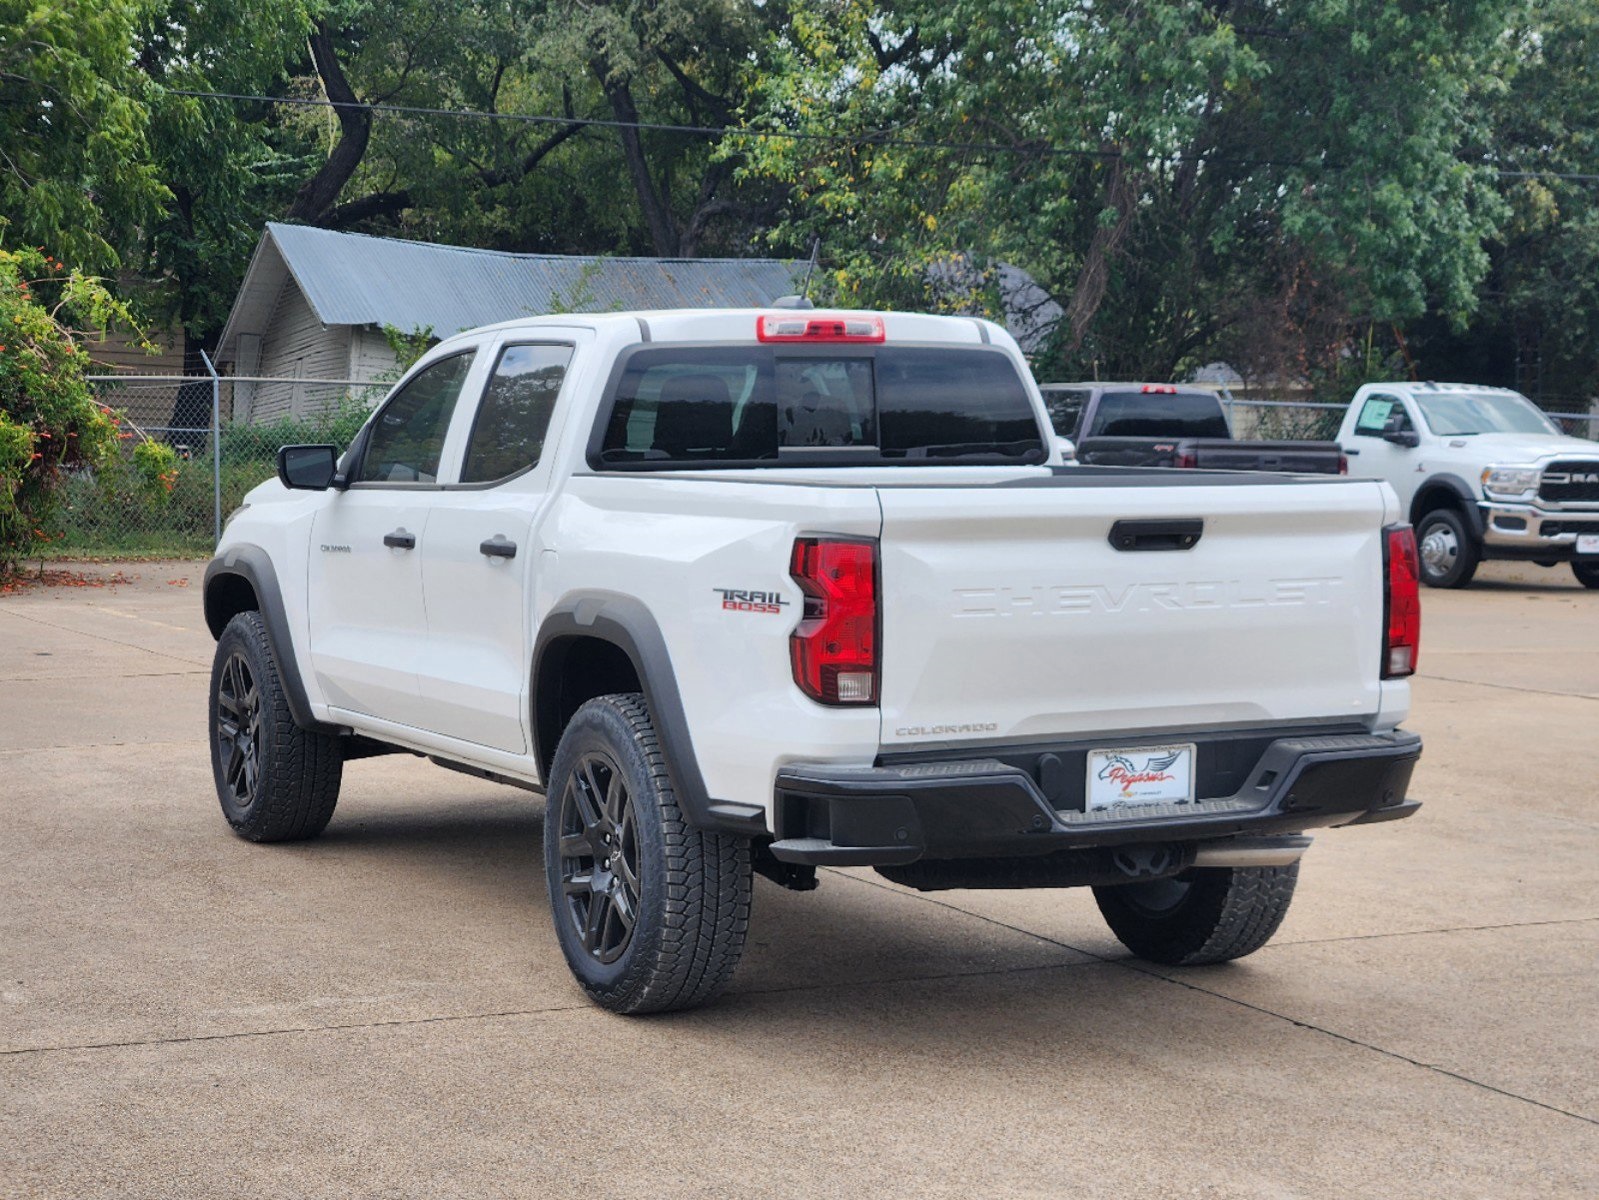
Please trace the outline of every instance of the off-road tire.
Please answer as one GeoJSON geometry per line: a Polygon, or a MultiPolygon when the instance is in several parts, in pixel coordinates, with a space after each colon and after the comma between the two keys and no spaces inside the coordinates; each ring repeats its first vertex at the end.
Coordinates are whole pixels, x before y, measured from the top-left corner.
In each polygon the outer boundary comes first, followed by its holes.
{"type": "Polygon", "coordinates": [[[306,840],[322,832],[334,812],[341,784],[343,759],[339,738],[301,729],[291,715],[278,667],[260,613],[247,610],[233,617],[218,640],[211,676],[208,719],[213,773],[223,814],[236,834],[254,842],[306,840]]]}
{"type": "Polygon", "coordinates": [[[1574,576],[1583,587],[1590,589],[1599,589],[1599,562],[1581,562],[1573,561],[1571,565],[1574,576]]]}
{"type": "Polygon", "coordinates": [[[694,828],[686,820],[671,785],[664,753],[642,695],[604,695],[584,703],[564,730],[551,767],[545,822],[545,863],[549,897],[558,939],[573,975],[594,1002],[616,1013],[637,1014],[682,1010],[709,1002],[727,985],[740,959],[747,932],[753,886],[749,840],[694,828]],[[630,874],[636,893],[633,922],[625,940],[590,933],[586,917],[594,912],[596,881],[609,876],[610,904],[630,874]],[[612,772],[627,790],[616,811],[631,804],[631,819],[620,816],[608,826],[615,850],[586,827],[576,788],[592,800],[596,790],[608,793],[612,772]],[[614,853],[617,868],[602,870],[605,853],[614,853]],[[585,764],[599,785],[582,783],[585,764]]]}
{"type": "Polygon", "coordinates": [[[1202,965],[1234,960],[1259,950],[1275,933],[1286,914],[1295,889],[1299,864],[1279,867],[1196,868],[1175,879],[1093,888],[1095,897],[1104,918],[1117,938],[1139,958],[1168,965],[1202,965]]]}
{"type": "Polygon", "coordinates": [[[1433,588],[1462,588],[1470,583],[1480,563],[1481,548],[1461,514],[1452,507],[1435,508],[1424,514],[1417,523],[1415,534],[1420,560],[1421,581],[1433,588]],[[1454,548],[1452,560],[1447,562],[1427,561],[1426,546],[1429,535],[1436,535],[1442,544],[1454,548]]]}

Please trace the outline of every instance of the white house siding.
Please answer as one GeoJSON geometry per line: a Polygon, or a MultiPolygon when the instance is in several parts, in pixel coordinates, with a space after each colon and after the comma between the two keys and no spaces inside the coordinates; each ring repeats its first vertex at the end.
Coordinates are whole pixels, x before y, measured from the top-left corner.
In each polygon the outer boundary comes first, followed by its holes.
{"type": "MultiPolygon", "coordinates": [[[[398,356],[388,343],[381,330],[370,327],[352,327],[350,331],[347,373],[349,379],[389,384],[396,380],[400,373],[398,356]]],[[[373,388],[365,398],[373,402],[384,389],[373,388]]]]}
{"type": "MultiPolygon", "coordinates": [[[[317,317],[292,277],[285,279],[262,338],[258,374],[285,379],[343,380],[349,367],[349,326],[325,326],[317,317]]],[[[282,383],[257,384],[249,404],[249,420],[256,425],[288,418],[299,418],[324,410],[341,399],[344,389],[325,385],[282,383]]]]}

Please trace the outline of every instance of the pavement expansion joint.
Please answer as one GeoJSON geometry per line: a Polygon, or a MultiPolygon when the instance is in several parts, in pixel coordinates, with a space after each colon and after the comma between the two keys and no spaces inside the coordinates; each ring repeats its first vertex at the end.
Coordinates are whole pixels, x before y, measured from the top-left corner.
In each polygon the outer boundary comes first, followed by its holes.
{"type": "Polygon", "coordinates": [[[180,740],[120,741],[103,743],[73,744],[33,747],[19,747],[7,749],[0,749],[0,757],[67,751],[77,752],[100,749],[123,749],[133,747],[181,746],[187,748],[193,748],[193,739],[180,740]]]}
{"type": "Polygon", "coordinates": [[[1086,955],[1100,963],[1125,969],[1291,1025],[1466,1084],[1475,1088],[1526,1104],[1594,1126],[1599,1126],[1599,1119],[1499,1087],[1435,1064],[1427,1062],[1271,1009],[1212,990],[1192,981],[1167,975],[1130,957],[1115,958],[1016,926],[984,914],[974,913],[942,900],[844,873],[836,868],[823,867],[824,871],[870,886],[881,888],[963,914],[1086,955]]]}
{"type": "Polygon", "coordinates": [[[590,1002],[583,1001],[567,1005],[556,1005],[543,1008],[429,1016],[311,1026],[284,1027],[271,1029],[226,1031],[214,1033],[102,1042],[0,1048],[0,1058],[37,1054],[182,1045],[186,1044],[284,1036],[524,1017],[535,1017],[566,1012],[601,1014],[590,1002]]]}
{"type": "Polygon", "coordinates": [[[5,608],[0,610],[11,616],[78,637],[87,638],[140,651],[194,667],[209,670],[209,664],[184,658],[145,646],[95,633],[42,620],[34,616],[21,612],[14,608],[5,608]]]}
{"type": "Polygon", "coordinates": [[[37,676],[8,676],[0,677],[0,683],[56,682],[78,680],[101,680],[106,678],[127,679],[175,677],[199,675],[209,675],[209,669],[196,666],[185,670],[134,672],[100,672],[89,674],[56,673],[37,676]]]}
{"type": "Polygon", "coordinates": [[[1274,939],[1261,949],[1261,953],[1281,948],[1396,938],[1428,936],[1590,923],[1599,921],[1599,914],[1595,915],[1545,920],[1413,930],[1405,930],[1365,934],[1354,934],[1323,938],[1289,939],[1274,939]]]}
{"type": "Polygon", "coordinates": [[[1530,687],[1519,685],[1460,678],[1426,673],[1419,673],[1414,677],[1419,679],[1444,682],[1555,697],[1594,701],[1599,701],[1599,694],[1577,692],[1530,687]]]}

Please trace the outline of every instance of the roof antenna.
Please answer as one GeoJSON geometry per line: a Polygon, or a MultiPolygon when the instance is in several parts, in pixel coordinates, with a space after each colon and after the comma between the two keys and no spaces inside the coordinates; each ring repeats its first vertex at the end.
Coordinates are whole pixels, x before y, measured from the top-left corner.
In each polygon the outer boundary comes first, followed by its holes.
{"type": "Polygon", "coordinates": [[[787,309],[811,309],[815,307],[808,297],[809,285],[817,263],[820,237],[813,239],[813,246],[800,293],[782,296],[773,301],[771,307],[787,309]]]}

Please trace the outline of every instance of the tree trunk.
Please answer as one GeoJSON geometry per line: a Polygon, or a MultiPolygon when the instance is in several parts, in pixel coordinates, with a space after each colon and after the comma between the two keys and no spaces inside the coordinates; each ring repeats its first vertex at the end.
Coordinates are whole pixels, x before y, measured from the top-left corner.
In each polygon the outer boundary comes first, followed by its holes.
{"type": "Polygon", "coordinates": [[[1074,352],[1080,348],[1108,288],[1110,266],[1127,231],[1136,208],[1137,190],[1133,174],[1121,156],[1109,160],[1110,177],[1106,189],[1106,207],[1115,211],[1115,218],[1110,224],[1098,223],[1091,241],[1075,289],[1065,310],[1071,333],[1069,346],[1074,352]]]}
{"type": "Polygon", "coordinates": [[[636,123],[640,119],[627,82],[608,82],[603,72],[598,72],[614,116],[618,121],[627,123],[617,128],[628,170],[649,231],[656,254],[662,257],[677,257],[680,253],[678,232],[674,221],[651,176],[636,123]]]}
{"type": "Polygon", "coordinates": [[[320,224],[333,208],[341,191],[360,165],[370,140],[372,111],[360,101],[344,74],[335,52],[331,29],[325,20],[317,24],[310,40],[312,58],[329,99],[334,102],[341,132],[340,139],[319,171],[300,188],[293,203],[285,216],[286,220],[320,224]]]}

